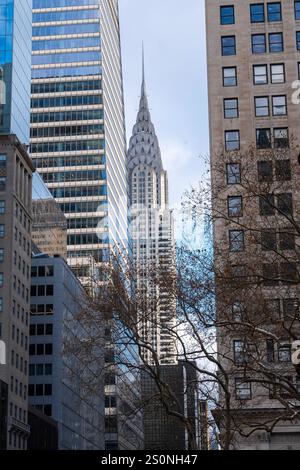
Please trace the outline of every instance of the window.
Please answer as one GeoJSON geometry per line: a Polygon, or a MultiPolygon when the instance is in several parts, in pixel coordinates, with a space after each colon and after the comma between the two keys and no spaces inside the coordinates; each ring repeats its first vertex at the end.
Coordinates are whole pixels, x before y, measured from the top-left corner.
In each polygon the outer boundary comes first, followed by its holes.
{"type": "Polygon", "coordinates": [[[240,134],[238,130],[234,131],[225,131],[225,149],[228,151],[232,151],[239,150],[240,148],[240,134]]]}
{"type": "Polygon", "coordinates": [[[237,301],[235,302],[234,302],[232,306],[232,310],[233,320],[239,322],[241,322],[243,319],[245,312],[245,308],[243,304],[241,302],[237,301]]]}
{"type": "Polygon", "coordinates": [[[226,165],[227,183],[228,184],[240,184],[241,182],[241,175],[240,164],[234,163],[230,163],[226,165]]]}
{"type": "Polygon", "coordinates": [[[262,117],[269,116],[269,98],[267,97],[255,97],[255,116],[258,117],[262,117]]]}
{"type": "Polygon", "coordinates": [[[268,82],[268,76],[267,69],[267,65],[254,65],[253,68],[253,80],[255,85],[260,85],[267,84],[268,82]]]}
{"type": "Polygon", "coordinates": [[[225,87],[236,86],[237,84],[237,68],[235,67],[224,67],[223,70],[223,86],[225,87]]]}
{"type": "Polygon", "coordinates": [[[287,113],[287,105],[286,96],[282,95],[284,96],[273,96],[272,99],[272,105],[273,115],[275,116],[279,116],[286,115],[287,113]]]}
{"type": "Polygon", "coordinates": [[[293,201],[292,194],[290,193],[284,193],[282,194],[278,194],[277,197],[277,203],[278,211],[286,215],[292,215],[293,213],[293,201]]]}
{"type": "Polygon", "coordinates": [[[260,23],[265,21],[264,3],[260,3],[258,4],[254,4],[250,5],[250,13],[251,23],[260,23]]]}
{"type": "Polygon", "coordinates": [[[299,320],[299,304],[298,299],[293,298],[295,299],[284,299],[283,302],[283,317],[286,319],[294,320],[295,321],[296,319],[299,320]]]}
{"type": "Polygon", "coordinates": [[[272,362],[272,364],[275,360],[275,359],[274,340],[270,339],[267,339],[266,341],[267,359],[268,362],[272,362]]]}
{"type": "Polygon", "coordinates": [[[4,285],[4,273],[0,273],[0,287],[1,289],[4,285]]]}
{"type": "Polygon", "coordinates": [[[234,6],[221,6],[220,9],[220,19],[221,25],[228,25],[233,24],[235,23],[234,6]]]}
{"type": "Polygon", "coordinates": [[[225,56],[236,55],[236,40],[235,36],[223,36],[221,39],[222,51],[222,55],[225,56]]]}
{"type": "Polygon", "coordinates": [[[6,177],[2,176],[0,178],[0,191],[5,191],[6,189],[6,177]]]}
{"type": "Polygon", "coordinates": [[[296,20],[300,20],[300,1],[295,1],[295,18],[296,20]]]}
{"type": "Polygon", "coordinates": [[[289,147],[289,140],[288,129],[286,128],[277,128],[275,129],[274,130],[274,147],[277,148],[285,148],[289,147]]]}
{"type": "Polygon", "coordinates": [[[270,33],[269,36],[269,51],[270,53],[274,53],[283,52],[284,48],[283,41],[283,34],[281,33],[270,33]]]}
{"type": "Polygon", "coordinates": [[[287,229],[288,230],[279,232],[279,246],[280,250],[290,250],[294,251],[295,249],[295,234],[291,232],[291,231],[287,229]]]}
{"type": "Polygon", "coordinates": [[[228,216],[231,217],[235,218],[236,217],[242,217],[243,215],[243,200],[241,196],[229,196],[228,199],[228,216]]]}
{"type": "Polygon", "coordinates": [[[243,341],[239,340],[235,340],[233,343],[234,358],[234,362],[238,364],[241,364],[246,362],[246,357],[247,359],[246,352],[245,344],[243,341]]]}
{"type": "Polygon", "coordinates": [[[270,65],[271,77],[271,83],[274,84],[285,83],[285,69],[284,64],[272,64],[270,65]]]}
{"type": "Polygon", "coordinates": [[[276,180],[279,181],[290,181],[291,179],[291,167],[290,160],[276,160],[275,163],[275,170],[276,180]]]}
{"type": "Polygon", "coordinates": [[[297,50],[300,50],[300,31],[297,31],[296,34],[296,44],[297,50]]]}
{"type": "Polygon", "coordinates": [[[272,143],[271,142],[271,130],[269,129],[257,129],[256,132],[256,143],[257,149],[264,149],[271,148],[272,143]]]}
{"type": "Polygon", "coordinates": [[[4,154],[0,154],[0,168],[5,168],[6,166],[7,156],[4,154]]]}
{"type": "Polygon", "coordinates": [[[252,395],[251,388],[251,382],[250,382],[245,379],[235,379],[235,389],[236,399],[239,400],[250,400],[252,395]]]}
{"type": "Polygon", "coordinates": [[[263,282],[265,286],[273,286],[279,283],[279,274],[278,265],[275,263],[264,263],[262,267],[262,272],[263,282]]]}
{"type": "Polygon", "coordinates": [[[296,263],[292,262],[285,262],[280,264],[280,272],[282,283],[285,284],[298,283],[299,281],[299,276],[297,267],[296,263]]]}
{"type": "Polygon", "coordinates": [[[5,210],[6,204],[5,206],[5,201],[0,201],[0,214],[5,214],[5,210]]]}
{"type": "Polygon", "coordinates": [[[276,251],[277,247],[277,242],[276,231],[272,230],[267,230],[269,231],[263,231],[261,234],[261,246],[263,251],[276,251]]]}
{"type": "Polygon", "coordinates": [[[230,99],[224,99],[224,115],[225,119],[229,119],[238,118],[239,114],[238,105],[238,100],[237,98],[234,98],[230,99]]]}
{"type": "Polygon", "coordinates": [[[4,249],[2,248],[0,248],[0,262],[1,264],[4,260],[4,249]]]}
{"type": "Polygon", "coordinates": [[[266,35],[264,34],[253,34],[252,37],[252,53],[254,54],[258,54],[265,53],[266,51],[266,35]]]}
{"type": "Polygon", "coordinates": [[[268,3],[267,5],[268,21],[271,22],[275,22],[282,21],[282,17],[281,2],[271,2],[273,3],[268,3]]]}
{"type": "Polygon", "coordinates": [[[281,317],[280,300],[276,299],[269,299],[271,300],[266,300],[265,304],[265,308],[267,313],[273,321],[276,321],[280,320],[281,317]]]}
{"type": "Polygon", "coordinates": [[[5,234],[5,226],[4,224],[0,224],[0,238],[4,238],[5,234]]]}
{"type": "Polygon", "coordinates": [[[275,200],[274,195],[270,194],[268,195],[260,196],[259,201],[260,211],[260,215],[263,216],[271,216],[275,214],[275,200]]]}
{"type": "Polygon", "coordinates": [[[272,182],[273,180],[273,163],[270,161],[260,161],[257,163],[258,173],[258,181],[261,182],[272,182]]]}
{"type": "Polygon", "coordinates": [[[287,363],[288,361],[290,364],[291,360],[291,345],[289,344],[279,344],[278,349],[278,361],[287,363]]]}
{"type": "Polygon", "coordinates": [[[239,252],[243,251],[245,246],[244,241],[244,231],[242,230],[232,230],[230,231],[229,232],[229,243],[230,251],[233,252],[239,252]]]}

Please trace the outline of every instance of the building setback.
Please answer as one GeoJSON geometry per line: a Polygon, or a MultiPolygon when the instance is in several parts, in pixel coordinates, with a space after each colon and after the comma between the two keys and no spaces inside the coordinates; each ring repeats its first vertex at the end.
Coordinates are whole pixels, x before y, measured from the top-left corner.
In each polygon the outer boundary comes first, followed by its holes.
{"type": "Polygon", "coordinates": [[[82,357],[76,357],[76,348],[81,346],[80,340],[85,338],[86,332],[76,317],[85,306],[85,291],[63,258],[40,254],[33,257],[31,275],[31,297],[29,387],[29,404],[44,414],[54,419],[58,424],[58,446],[60,450],[95,450],[104,449],[104,394],[101,374],[104,367],[104,353],[98,355],[97,369],[92,372],[82,357]],[[96,384],[92,379],[95,372],[99,378],[96,384]]]}
{"type": "MultiPolygon", "coordinates": [[[[299,247],[289,220],[299,227],[299,150],[295,146],[299,141],[300,109],[293,99],[293,82],[299,79],[300,66],[299,55],[300,1],[289,0],[269,2],[206,0],[206,12],[211,162],[214,221],[214,240],[216,265],[221,269],[224,264],[235,276],[235,297],[225,313],[223,298],[228,292],[217,298],[218,318],[222,320],[232,311],[231,321],[243,322],[246,317],[269,333],[254,343],[249,336],[243,340],[241,328],[230,332],[220,328],[218,332],[218,350],[221,363],[229,375],[233,439],[231,445],[233,449],[300,449],[300,422],[292,417],[280,420],[285,411],[283,402],[287,399],[279,385],[285,377],[294,386],[294,393],[300,390],[300,381],[291,362],[291,339],[299,336],[299,268],[297,258],[299,247]],[[257,293],[257,298],[249,301],[250,288],[242,293],[243,278],[257,293]],[[259,372],[250,364],[260,356],[259,372]],[[286,242],[281,232],[289,231],[290,243],[286,242]],[[285,323],[293,313],[294,317],[292,326],[285,323]]],[[[224,429],[220,415],[221,437],[224,429]]],[[[220,405],[224,398],[221,392],[220,405]]],[[[218,283],[217,292],[222,290],[218,283]]]]}

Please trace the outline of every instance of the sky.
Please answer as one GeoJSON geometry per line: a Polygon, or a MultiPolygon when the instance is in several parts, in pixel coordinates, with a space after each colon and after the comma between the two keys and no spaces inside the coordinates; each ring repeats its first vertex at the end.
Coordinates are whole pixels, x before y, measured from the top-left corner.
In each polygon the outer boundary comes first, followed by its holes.
{"type": "Polygon", "coordinates": [[[160,144],[164,167],[169,173],[170,207],[179,207],[183,193],[198,182],[203,172],[203,164],[200,157],[208,154],[209,142],[207,99],[207,86],[204,0],[132,0],[119,0],[125,104],[127,135],[129,141],[138,109],[141,85],[142,63],[142,42],[144,43],[145,59],[146,86],[152,118],[160,144]]]}

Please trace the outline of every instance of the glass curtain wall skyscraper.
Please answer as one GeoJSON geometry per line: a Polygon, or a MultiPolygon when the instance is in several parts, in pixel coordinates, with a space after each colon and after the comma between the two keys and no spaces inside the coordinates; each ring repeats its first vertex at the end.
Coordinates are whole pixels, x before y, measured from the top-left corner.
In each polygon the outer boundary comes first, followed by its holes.
{"type": "Polygon", "coordinates": [[[31,155],[34,163],[68,220],[68,261],[75,272],[83,281],[91,276],[91,270],[107,259],[110,246],[118,245],[126,249],[127,243],[127,193],[125,160],[126,156],[126,147],[118,12],[118,1],[107,0],[33,0],[33,11],[32,94],[31,109],[31,155]]]}
{"type": "Polygon", "coordinates": [[[16,134],[20,141],[27,144],[29,143],[29,132],[30,112],[29,108],[30,92],[30,72],[32,4],[32,0],[0,0],[0,134],[16,134]]]}

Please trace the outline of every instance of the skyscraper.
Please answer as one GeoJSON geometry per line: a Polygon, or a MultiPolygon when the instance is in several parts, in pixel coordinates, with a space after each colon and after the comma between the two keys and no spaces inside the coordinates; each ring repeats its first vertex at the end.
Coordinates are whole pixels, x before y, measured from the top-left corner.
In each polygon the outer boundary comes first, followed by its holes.
{"type": "Polygon", "coordinates": [[[1,33],[0,36],[0,134],[15,134],[22,143],[29,144],[29,132],[30,112],[29,108],[30,90],[31,44],[31,36],[32,4],[31,0],[1,0],[0,29],[1,33]]]}
{"type": "Polygon", "coordinates": [[[31,227],[31,196],[33,166],[24,144],[29,144],[31,37],[31,2],[27,0],[1,0],[0,5],[0,206],[0,225],[1,229],[0,240],[0,340],[4,342],[6,351],[5,363],[0,365],[1,410],[0,417],[0,449],[26,449],[29,432],[27,408],[29,308],[31,241],[30,237],[31,227]]]}
{"type": "MultiPolygon", "coordinates": [[[[161,364],[177,364],[176,343],[174,339],[176,320],[176,307],[171,284],[165,286],[162,278],[163,274],[170,274],[170,283],[174,273],[175,259],[173,224],[172,214],[168,204],[168,181],[167,174],[163,167],[159,145],[154,126],[151,119],[146,91],[144,67],[143,59],[143,74],[139,110],[127,153],[127,162],[130,198],[130,235],[132,239],[133,257],[136,270],[136,286],[140,296],[144,296],[147,306],[140,319],[141,333],[145,342],[151,346],[156,353],[158,359],[161,364]],[[162,277],[157,282],[152,280],[155,272],[160,273],[162,277]]],[[[154,362],[148,350],[143,353],[146,362],[154,362]]]]}
{"type": "Polygon", "coordinates": [[[117,245],[126,250],[127,238],[127,218],[126,153],[118,8],[118,1],[106,0],[33,0],[33,13],[32,97],[31,108],[31,154],[33,161],[51,192],[65,214],[68,221],[68,263],[83,280],[91,275],[90,267],[107,260],[109,247],[117,245]]]}
{"type": "MultiPolygon", "coordinates": [[[[284,402],[299,397],[300,384],[291,361],[291,344],[294,337],[299,337],[299,245],[297,231],[299,227],[299,149],[294,145],[299,143],[300,106],[293,98],[295,83],[299,78],[300,1],[288,0],[272,2],[206,0],[207,45],[212,179],[215,259],[219,272],[224,267],[235,279],[227,293],[217,281],[217,293],[218,321],[236,326],[229,328],[218,328],[218,348],[221,364],[228,374],[232,422],[230,432],[234,438],[231,444],[234,449],[298,449],[300,440],[299,418],[294,420],[293,410],[287,414],[284,402]],[[246,321],[255,326],[254,335],[247,328],[243,330],[246,321]],[[264,334],[256,335],[259,327],[263,328],[264,334]],[[281,389],[284,382],[287,390],[281,389]]],[[[224,433],[224,421],[220,415],[221,431],[224,433]]],[[[220,401],[222,408],[224,397],[221,392],[220,401]]]]}

